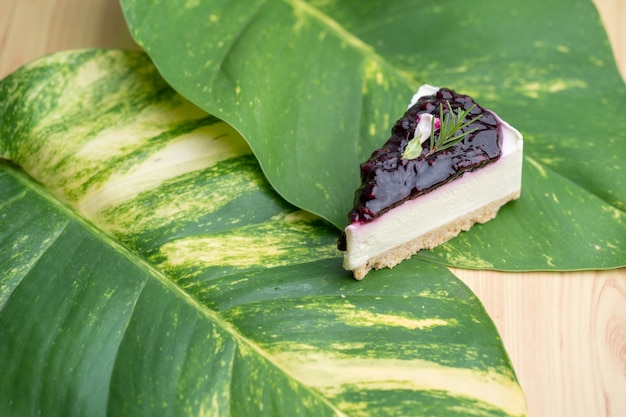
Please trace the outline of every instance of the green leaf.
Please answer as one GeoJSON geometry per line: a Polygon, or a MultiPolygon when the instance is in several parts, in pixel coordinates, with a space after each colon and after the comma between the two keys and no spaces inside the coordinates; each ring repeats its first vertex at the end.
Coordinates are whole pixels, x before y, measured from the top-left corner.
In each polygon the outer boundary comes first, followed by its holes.
{"type": "Polygon", "coordinates": [[[513,271],[526,270],[534,271],[559,269],[564,265],[573,270],[613,268],[622,264],[626,258],[624,214],[618,209],[608,204],[597,196],[591,195],[576,184],[527,156],[524,165],[525,180],[535,185],[535,193],[523,187],[520,201],[524,200],[527,204],[511,203],[501,209],[502,219],[496,224],[492,222],[477,226],[470,233],[458,235],[453,245],[442,245],[431,251],[421,253],[421,258],[443,263],[459,264],[472,269],[493,269],[513,271]],[[499,259],[495,262],[486,254],[476,250],[476,246],[486,248],[498,254],[499,259]],[[544,252],[538,254],[530,248],[544,247],[544,252]],[[533,208],[533,213],[526,212],[529,206],[533,208]]]}
{"type": "Polygon", "coordinates": [[[166,85],[145,54],[118,51],[86,50],[52,55],[19,70],[0,83],[0,195],[0,309],[0,415],[98,415],[343,416],[455,415],[517,416],[526,414],[523,395],[495,327],[474,295],[443,266],[415,259],[357,283],[343,268],[335,246],[336,230],[324,221],[285,202],[271,189],[246,143],[230,126],[190,104],[166,85]]]}
{"type": "Polygon", "coordinates": [[[620,112],[626,104],[626,89],[617,71],[596,11],[589,0],[526,1],[514,4],[480,0],[468,8],[464,0],[449,1],[441,4],[418,0],[388,2],[302,1],[298,0],[241,2],[120,0],[133,35],[153,59],[167,81],[187,99],[232,125],[250,144],[266,176],[276,190],[291,203],[324,218],[341,229],[346,223],[355,189],[359,186],[359,164],[387,139],[392,123],[402,115],[413,92],[423,83],[448,87],[473,96],[480,104],[495,111],[524,133],[526,161],[523,181],[524,197],[506,208],[483,231],[473,230],[433,253],[424,252],[417,255],[456,266],[516,270],[558,270],[613,268],[625,265],[626,176],[620,159],[626,152],[626,120],[620,112]],[[545,196],[559,196],[558,205],[544,211],[545,196]],[[510,240],[511,226],[528,236],[510,240]],[[509,249],[500,250],[503,240],[509,249]]]}

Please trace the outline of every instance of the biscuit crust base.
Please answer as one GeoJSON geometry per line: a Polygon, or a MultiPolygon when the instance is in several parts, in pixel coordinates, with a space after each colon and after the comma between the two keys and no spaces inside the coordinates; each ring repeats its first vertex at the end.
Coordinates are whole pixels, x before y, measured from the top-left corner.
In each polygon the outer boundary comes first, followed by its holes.
{"type": "Polygon", "coordinates": [[[500,208],[509,201],[517,199],[521,195],[519,190],[500,199],[491,202],[471,212],[418,237],[383,253],[368,259],[366,263],[357,267],[352,270],[354,278],[361,281],[369,271],[373,269],[391,268],[403,261],[410,258],[421,249],[431,249],[457,236],[460,232],[469,230],[474,224],[481,223],[485,223],[495,217],[500,208]]]}

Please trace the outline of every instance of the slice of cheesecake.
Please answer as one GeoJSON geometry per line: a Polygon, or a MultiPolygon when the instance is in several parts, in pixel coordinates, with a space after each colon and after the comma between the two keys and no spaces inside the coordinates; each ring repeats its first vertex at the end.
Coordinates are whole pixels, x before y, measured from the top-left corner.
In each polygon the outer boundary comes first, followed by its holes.
{"type": "Polygon", "coordinates": [[[471,97],[456,93],[452,90],[424,85],[415,94],[406,113],[393,127],[391,138],[365,162],[361,164],[361,186],[356,193],[354,207],[348,215],[350,224],[344,230],[338,244],[339,249],[344,251],[344,268],[352,271],[355,278],[360,280],[372,269],[391,268],[422,249],[431,249],[449,240],[476,223],[484,223],[494,218],[502,205],[520,196],[523,152],[523,139],[521,133],[502,120],[494,113],[476,104],[471,97]]]}

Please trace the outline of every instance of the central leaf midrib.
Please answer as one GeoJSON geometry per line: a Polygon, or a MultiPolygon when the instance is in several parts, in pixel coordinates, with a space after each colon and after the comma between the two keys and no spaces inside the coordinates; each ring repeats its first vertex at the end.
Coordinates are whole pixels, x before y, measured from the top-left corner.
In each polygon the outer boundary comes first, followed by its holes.
{"type": "Polygon", "coordinates": [[[301,10],[321,25],[325,27],[338,38],[342,40],[348,45],[359,51],[363,55],[369,58],[383,67],[387,68],[410,89],[414,89],[414,83],[411,77],[377,53],[375,48],[344,28],[341,24],[327,15],[303,0],[282,0],[293,8],[301,10]]]}
{"type": "MultiPolygon", "coordinates": [[[[337,414],[342,414],[330,401],[315,390],[305,384],[278,365],[271,355],[265,351],[258,345],[243,334],[232,324],[223,318],[220,314],[201,303],[194,294],[188,292],[177,285],[172,279],[129,248],[104,232],[99,225],[89,222],[81,212],[59,200],[57,196],[46,189],[26,179],[32,179],[27,172],[25,178],[19,178],[20,182],[60,210],[69,219],[66,225],[72,220],[76,222],[93,234],[107,246],[111,247],[119,254],[138,266],[138,268],[146,271],[149,277],[157,280],[168,289],[174,295],[190,305],[204,317],[213,322],[232,337],[234,342],[246,346],[275,367],[292,380],[297,381],[299,385],[305,387],[309,394],[317,398],[337,414]]],[[[140,299],[143,289],[137,295],[135,303],[140,299]]],[[[129,317],[129,323],[132,319],[132,311],[129,317]]]]}

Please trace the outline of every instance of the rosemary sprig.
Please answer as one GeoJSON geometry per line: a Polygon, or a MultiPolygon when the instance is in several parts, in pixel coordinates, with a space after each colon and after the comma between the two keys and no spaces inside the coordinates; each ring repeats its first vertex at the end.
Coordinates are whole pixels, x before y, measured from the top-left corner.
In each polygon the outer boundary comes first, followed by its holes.
{"type": "Polygon", "coordinates": [[[477,128],[472,129],[455,136],[458,131],[470,125],[480,118],[482,114],[474,118],[467,122],[464,122],[467,116],[475,106],[475,103],[468,109],[464,111],[459,110],[455,114],[448,100],[446,102],[449,111],[444,116],[442,103],[439,106],[439,113],[440,127],[437,140],[435,142],[434,129],[430,132],[430,150],[425,156],[427,157],[435,153],[451,147],[468,135],[477,130],[477,128]]]}

